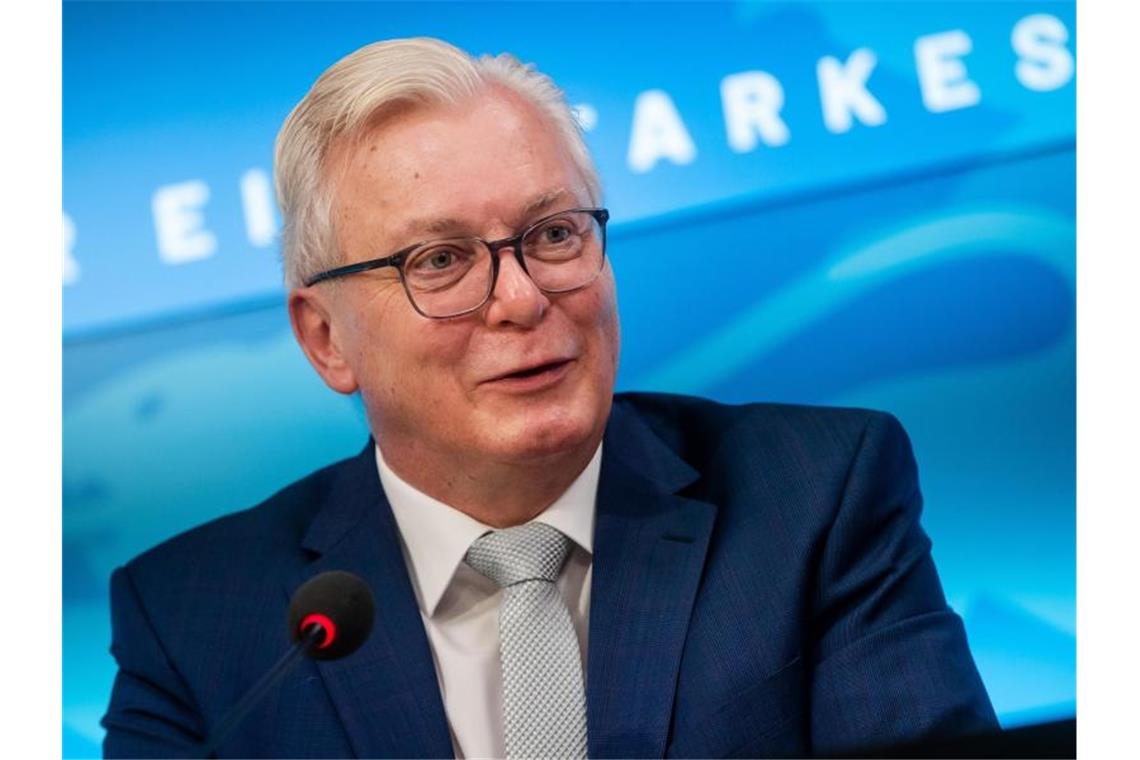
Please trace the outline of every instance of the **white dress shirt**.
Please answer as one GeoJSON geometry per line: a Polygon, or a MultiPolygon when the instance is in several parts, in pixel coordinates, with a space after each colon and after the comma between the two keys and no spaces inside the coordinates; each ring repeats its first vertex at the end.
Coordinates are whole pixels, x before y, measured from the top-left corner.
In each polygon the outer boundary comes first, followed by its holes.
{"type": "MultiPolygon", "coordinates": [[[[398,525],[404,557],[429,640],[456,758],[505,757],[498,621],[502,591],[489,579],[462,562],[471,543],[492,528],[419,491],[395,474],[386,464],[377,445],[376,456],[380,479],[398,525]]],[[[585,678],[592,558],[592,538],[602,447],[566,492],[534,520],[555,527],[573,541],[570,552],[557,583],[577,632],[585,678]]]]}

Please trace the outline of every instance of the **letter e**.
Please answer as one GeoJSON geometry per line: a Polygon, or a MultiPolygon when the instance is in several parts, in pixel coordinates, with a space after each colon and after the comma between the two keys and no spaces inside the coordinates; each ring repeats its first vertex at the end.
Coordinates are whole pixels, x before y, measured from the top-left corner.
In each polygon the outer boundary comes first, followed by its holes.
{"type": "Polygon", "coordinates": [[[203,227],[204,218],[200,210],[208,201],[210,192],[206,183],[198,179],[161,187],[152,196],[152,207],[160,259],[169,264],[176,265],[209,257],[215,253],[217,245],[214,235],[203,227]]]}
{"type": "Polygon", "coordinates": [[[980,90],[974,82],[968,79],[966,69],[960,58],[972,51],[972,41],[966,33],[959,29],[917,38],[914,46],[919,82],[925,107],[932,112],[944,112],[973,106],[980,102],[980,90]]]}

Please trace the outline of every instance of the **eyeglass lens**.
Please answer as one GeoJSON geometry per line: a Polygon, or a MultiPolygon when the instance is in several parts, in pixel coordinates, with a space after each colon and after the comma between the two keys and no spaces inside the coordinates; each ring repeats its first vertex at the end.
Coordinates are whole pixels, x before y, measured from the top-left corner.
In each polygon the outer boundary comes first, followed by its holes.
{"type": "MultiPolygon", "coordinates": [[[[412,251],[406,259],[403,270],[405,285],[413,303],[420,312],[431,317],[453,316],[479,308],[489,298],[493,285],[494,256],[484,242],[471,238],[457,238],[430,242],[412,251]]],[[[545,219],[526,231],[522,239],[521,248],[527,272],[538,287],[548,293],[565,292],[583,287],[591,282],[601,270],[604,256],[602,228],[593,215],[587,212],[571,211],[545,219]]]]}

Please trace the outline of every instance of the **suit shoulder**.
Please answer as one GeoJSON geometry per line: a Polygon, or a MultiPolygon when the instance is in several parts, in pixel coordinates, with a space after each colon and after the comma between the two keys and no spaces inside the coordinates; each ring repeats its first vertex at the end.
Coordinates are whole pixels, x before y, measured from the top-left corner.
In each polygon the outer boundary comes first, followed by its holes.
{"type": "Polygon", "coordinates": [[[830,530],[849,490],[865,495],[875,484],[888,483],[907,490],[916,482],[913,459],[905,432],[893,416],[874,410],[771,403],[729,405],[698,398],[655,394],[630,394],[622,399],[623,414],[632,414],[700,476],[688,488],[687,495],[718,505],[717,534],[720,547],[737,546],[742,557],[748,555],[763,536],[781,536],[790,541],[784,548],[814,545],[830,530]]]}
{"type": "Polygon", "coordinates": [[[215,558],[224,563],[232,563],[237,556],[255,562],[260,558],[280,554],[282,550],[295,551],[320,505],[338,469],[351,460],[342,460],[318,470],[284,487],[255,506],[219,517],[178,534],[143,552],[126,564],[136,576],[165,577],[170,569],[208,562],[215,558]]]}
{"type": "Polygon", "coordinates": [[[701,397],[656,393],[623,393],[617,395],[614,402],[633,412],[647,423],[652,430],[676,450],[690,449],[694,442],[704,450],[725,442],[751,445],[776,444],[787,446],[799,442],[806,445],[838,447],[846,450],[857,445],[870,428],[902,429],[896,418],[888,413],[869,409],[780,403],[758,402],[743,404],[725,404],[701,397]]]}

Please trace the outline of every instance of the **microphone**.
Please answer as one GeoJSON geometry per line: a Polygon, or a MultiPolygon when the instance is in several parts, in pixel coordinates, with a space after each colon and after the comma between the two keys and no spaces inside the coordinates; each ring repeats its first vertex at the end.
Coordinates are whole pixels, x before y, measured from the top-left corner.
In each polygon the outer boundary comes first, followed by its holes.
{"type": "Polygon", "coordinates": [[[202,757],[212,757],[221,743],[260,700],[305,656],[320,660],[335,660],[353,653],[366,641],[372,630],[375,607],[372,594],[367,584],[357,576],[343,571],[328,571],[315,576],[298,588],[291,598],[288,614],[288,634],[294,645],[241,699],[211,733],[203,747],[202,757]]]}
{"type": "Polygon", "coordinates": [[[295,643],[301,643],[308,630],[315,626],[321,629],[321,637],[308,654],[315,659],[332,660],[349,655],[361,646],[371,633],[374,613],[373,597],[367,584],[357,576],[343,571],[329,571],[317,575],[298,588],[291,599],[288,618],[289,633],[295,643]]]}

